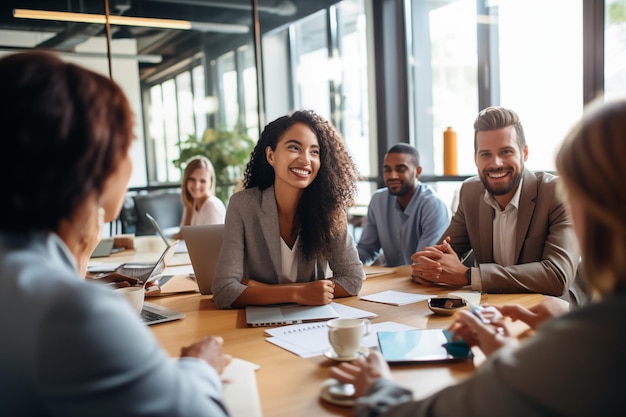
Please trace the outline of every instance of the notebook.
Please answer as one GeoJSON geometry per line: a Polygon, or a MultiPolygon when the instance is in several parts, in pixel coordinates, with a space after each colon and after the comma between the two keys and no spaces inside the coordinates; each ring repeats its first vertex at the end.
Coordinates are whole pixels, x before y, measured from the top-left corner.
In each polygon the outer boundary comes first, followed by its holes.
{"type": "Polygon", "coordinates": [[[456,361],[469,359],[473,357],[471,350],[465,342],[461,341],[453,342],[451,333],[444,329],[414,329],[416,330],[393,331],[377,332],[379,348],[386,362],[393,364],[426,363],[456,361]]]}
{"type": "Polygon", "coordinates": [[[331,305],[313,306],[292,305],[272,306],[246,306],[246,321],[249,326],[256,327],[303,323],[308,322],[326,320],[339,317],[339,314],[335,311],[331,305]]]}
{"type": "Polygon", "coordinates": [[[141,314],[143,321],[148,325],[152,325],[181,319],[186,316],[182,313],[178,312],[159,305],[147,302],[144,302],[143,308],[141,314]]]}
{"type": "Polygon", "coordinates": [[[192,265],[196,281],[201,294],[205,295],[212,294],[212,286],[216,267],[222,245],[224,224],[212,224],[214,225],[190,226],[183,226],[182,233],[186,243],[188,252],[192,265]]]}

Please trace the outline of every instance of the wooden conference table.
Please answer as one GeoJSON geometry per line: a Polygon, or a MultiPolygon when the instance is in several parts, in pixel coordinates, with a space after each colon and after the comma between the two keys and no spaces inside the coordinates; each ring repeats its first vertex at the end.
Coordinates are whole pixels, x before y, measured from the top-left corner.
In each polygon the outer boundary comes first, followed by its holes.
{"type": "MultiPolygon", "coordinates": [[[[231,355],[254,363],[260,366],[256,376],[262,410],[265,417],[288,416],[349,416],[353,411],[349,408],[332,405],[319,399],[320,386],[329,377],[329,369],[336,363],[323,356],[305,359],[265,341],[264,328],[251,328],[246,326],[244,309],[220,310],[216,308],[211,296],[202,296],[198,292],[157,297],[151,297],[147,300],[181,312],[187,316],[178,321],[150,326],[153,332],[164,348],[172,356],[178,356],[181,348],[207,335],[221,335],[224,339],[224,350],[231,355]]],[[[480,352],[475,350],[476,355],[473,361],[446,364],[428,365],[394,366],[392,370],[395,380],[413,390],[415,398],[419,399],[461,380],[470,375],[485,358],[480,352]]],[[[375,313],[379,316],[370,320],[374,323],[391,321],[421,328],[445,328],[454,320],[454,316],[435,315],[428,309],[426,301],[399,306],[389,305],[360,300],[358,296],[334,300],[340,303],[375,313]]],[[[360,296],[387,290],[445,295],[452,290],[417,285],[410,281],[410,269],[406,267],[388,269],[389,274],[366,278],[360,296]]],[[[106,259],[110,262],[156,259],[165,244],[156,238],[136,238],[136,249],[113,255],[106,259]]],[[[500,304],[515,303],[530,306],[540,302],[544,296],[537,294],[482,294],[481,303],[500,304]]],[[[170,265],[189,263],[187,254],[176,254],[170,265]]],[[[528,329],[523,324],[515,323],[514,331],[521,333],[528,329]]]]}

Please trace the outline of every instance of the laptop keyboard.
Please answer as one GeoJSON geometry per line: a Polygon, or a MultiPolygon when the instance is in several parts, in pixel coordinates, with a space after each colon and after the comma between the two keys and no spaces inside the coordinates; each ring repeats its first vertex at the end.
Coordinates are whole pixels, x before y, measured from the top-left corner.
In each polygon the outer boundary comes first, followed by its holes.
{"type": "Polygon", "coordinates": [[[157,313],[143,309],[141,313],[142,319],[143,317],[144,322],[149,323],[153,321],[160,320],[166,318],[166,316],[161,315],[157,313]]]}

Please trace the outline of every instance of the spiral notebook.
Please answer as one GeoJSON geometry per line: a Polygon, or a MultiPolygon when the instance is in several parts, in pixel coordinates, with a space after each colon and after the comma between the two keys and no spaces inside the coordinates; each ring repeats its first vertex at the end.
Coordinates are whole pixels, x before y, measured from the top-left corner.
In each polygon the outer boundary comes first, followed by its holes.
{"type": "MultiPolygon", "coordinates": [[[[307,323],[284,326],[265,330],[265,334],[272,336],[265,339],[271,343],[304,358],[308,358],[318,356],[323,354],[331,348],[328,338],[328,328],[326,322],[318,322],[314,323],[307,323]]],[[[378,343],[377,338],[377,333],[383,331],[400,331],[414,329],[414,327],[394,322],[373,323],[371,329],[371,333],[363,338],[362,345],[369,348],[376,347],[378,343]]]]}

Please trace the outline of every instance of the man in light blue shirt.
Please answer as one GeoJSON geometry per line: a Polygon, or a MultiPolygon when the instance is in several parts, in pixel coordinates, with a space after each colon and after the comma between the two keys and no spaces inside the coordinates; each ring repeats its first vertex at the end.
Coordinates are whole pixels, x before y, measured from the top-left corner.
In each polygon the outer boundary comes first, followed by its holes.
{"type": "Polygon", "coordinates": [[[448,207],[429,185],[419,183],[419,179],[422,169],[419,163],[419,154],[416,148],[405,143],[399,143],[391,147],[385,155],[383,170],[384,180],[387,187],[376,191],[371,198],[364,228],[357,246],[361,261],[365,264],[370,264],[378,258],[382,248],[385,266],[412,265],[411,257],[415,251],[435,244],[449,224],[450,216],[448,207]]]}

